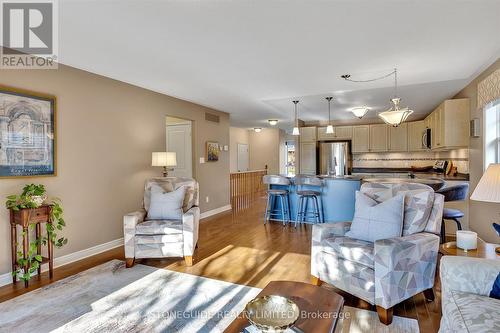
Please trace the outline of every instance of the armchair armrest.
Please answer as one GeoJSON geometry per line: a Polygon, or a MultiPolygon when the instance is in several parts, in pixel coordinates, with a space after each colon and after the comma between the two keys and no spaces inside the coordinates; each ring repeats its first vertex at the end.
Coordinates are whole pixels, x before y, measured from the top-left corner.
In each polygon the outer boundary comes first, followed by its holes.
{"type": "Polygon", "coordinates": [[[200,210],[198,206],[194,206],[183,214],[182,218],[183,230],[183,248],[184,256],[192,256],[194,252],[197,243],[198,237],[199,226],[200,214],[200,210]]]}
{"type": "Polygon", "coordinates": [[[332,223],[314,224],[312,230],[312,242],[320,242],[325,239],[331,236],[344,236],[346,232],[350,230],[351,222],[335,222],[337,223],[332,223]]]}
{"type": "Polygon", "coordinates": [[[124,240],[125,254],[125,258],[135,258],[135,246],[134,242],[135,232],[136,225],[144,221],[146,215],[146,211],[143,209],[125,215],[123,219],[124,240]]]}
{"type": "Polygon", "coordinates": [[[432,288],[434,284],[436,267],[439,247],[439,236],[429,233],[423,232],[402,237],[380,240],[376,241],[374,247],[375,291],[375,303],[387,309],[414,295],[427,289],[432,288]]]}
{"type": "Polygon", "coordinates": [[[488,296],[492,288],[494,282],[497,276],[500,272],[500,260],[475,258],[455,256],[443,256],[440,265],[440,273],[442,288],[447,292],[452,290],[455,291],[466,292],[486,296],[488,296]]]}

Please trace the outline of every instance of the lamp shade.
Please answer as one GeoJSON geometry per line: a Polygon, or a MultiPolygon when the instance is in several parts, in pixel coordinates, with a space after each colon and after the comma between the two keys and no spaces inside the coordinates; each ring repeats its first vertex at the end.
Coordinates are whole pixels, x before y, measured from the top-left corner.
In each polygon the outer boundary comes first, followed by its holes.
{"type": "Polygon", "coordinates": [[[481,178],[473,193],[470,198],[471,200],[487,202],[500,203],[500,164],[490,164],[485,172],[481,178]]]}
{"type": "Polygon", "coordinates": [[[152,155],[152,166],[159,166],[172,167],[177,166],[176,156],[176,152],[153,152],[152,155]]]}

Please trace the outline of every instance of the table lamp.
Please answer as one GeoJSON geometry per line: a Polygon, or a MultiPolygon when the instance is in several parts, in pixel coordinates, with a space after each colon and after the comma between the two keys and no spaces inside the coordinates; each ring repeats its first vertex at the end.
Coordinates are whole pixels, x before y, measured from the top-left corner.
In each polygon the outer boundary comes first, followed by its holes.
{"type": "Polygon", "coordinates": [[[152,155],[152,166],[159,166],[163,167],[163,176],[166,177],[168,176],[168,171],[173,171],[173,167],[177,166],[176,156],[176,152],[153,152],[152,155]]]}
{"type": "MultiPolygon", "coordinates": [[[[500,203],[500,164],[490,164],[480,180],[473,193],[470,198],[472,200],[485,202],[500,203]]],[[[500,237],[498,225],[499,224],[493,223],[493,227],[500,237]]],[[[500,247],[496,247],[495,251],[500,254],[500,247]]]]}

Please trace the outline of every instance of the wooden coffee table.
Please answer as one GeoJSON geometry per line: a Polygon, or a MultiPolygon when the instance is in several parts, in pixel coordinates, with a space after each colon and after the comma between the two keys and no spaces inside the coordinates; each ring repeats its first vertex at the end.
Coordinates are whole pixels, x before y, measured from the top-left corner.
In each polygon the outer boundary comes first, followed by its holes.
{"type": "Polygon", "coordinates": [[[478,237],[477,242],[477,249],[465,251],[461,249],[456,247],[456,242],[450,242],[444,243],[440,245],[440,254],[446,255],[472,257],[491,259],[500,259],[500,254],[495,253],[495,248],[499,246],[498,244],[487,243],[478,237]]]}
{"type": "MultiPolygon", "coordinates": [[[[337,321],[342,311],[344,302],[343,297],[332,291],[320,287],[305,283],[288,281],[271,281],[256,297],[268,295],[278,295],[286,297],[290,299],[297,304],[301,312],[301,315],[294,326],[306,333],[312,332],[317,333],[325,332],[334,333],[337,321]]],[[[239,333],[250,324],[242,313],[225,330],[226,333],[239,333]]]]}

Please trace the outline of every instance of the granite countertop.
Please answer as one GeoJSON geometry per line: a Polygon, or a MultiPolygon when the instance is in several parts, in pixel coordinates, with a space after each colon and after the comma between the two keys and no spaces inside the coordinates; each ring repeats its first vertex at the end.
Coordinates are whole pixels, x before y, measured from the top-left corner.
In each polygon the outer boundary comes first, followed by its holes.
{"type": "Polygon", "coordinates": [[[380,173],[413,173],[418,178],[437,178],[450,181],[469,181],[469,174],[458,173],[456,176],[450,175],[444,175],[443,173],[439,173],[432,171],[416,171],[410,168],[353,168],[353,174],[360,173],[369,173],[373,174],[380,173]]]}

